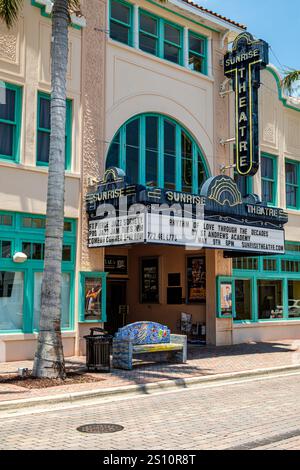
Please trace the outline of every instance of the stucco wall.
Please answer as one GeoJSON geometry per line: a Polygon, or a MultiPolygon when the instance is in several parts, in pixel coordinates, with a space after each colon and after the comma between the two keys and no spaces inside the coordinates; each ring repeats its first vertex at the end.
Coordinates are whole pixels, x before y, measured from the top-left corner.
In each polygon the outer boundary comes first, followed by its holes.
{"type": "Polygon", "coordinates": [[[82,184],[81,189],[82,193],[81,222],[79,246],[80,269],[83,271],[103,271],[104,250],[100,249],[88,249],[87,245],[88,241],[88,226],[85,199],[88,187],[88,178],[98,178],[103,175],[104,167],[104,123],[105,119],[104,106],[105,98],[104,94],[105,66],[105,45],[106,1],[98,0],[82,0],[82,11],[87,21],[87,26],[83,33],[83,52],[82,69],[83,91],[83,126],[82,163],[82,184]]]}
{"type": "MultiPolygon", "coordinates": [[[[213,95],[214,81],[211,76],[206,76],[128,46],[108,38],[106,52],[106,93],[105,106],[106,112],[105,135],[105,153],[107,153],[110,143],[118,129],[130,118],[141,113],[152,112],[164,114],[176,120],[190,131],[204,154],[211,172],[214,166],[213,161],[214,150],[213,137],[213,95]]],[[[212,32],[183,19],[144,1],[137,2],[140,7],[183,26],[189,27],[194,31],[207,36],[212,40],[212,32]]]]}
{"type": "MultiPolygon", "coordinates": [[[[42,91],[50,93],[50,65],[51,19],[42,16],[40,9],[32,6],[30,1],[26,1],[17,24],[12,30],[8,30],[1,21],[0,26],[0,79],[23,87],[20,157],[20,164],[0,161],[1,173],[0,210],[29,211],[39,214],[45,213],[46,186],[47,182],[47,168],[36,168],[37,106],[37,92],[42,91]]],[[[67,81],[67,95],[73,103],[72,142],[72,165],[71,170],[66,177],[66,217],[79,217],[79,190],[81,139],[81,31],[69,28],[69,59],[67,81]]]]}
{"type": "MultiPolygon", "coordinates": [[[[142,0],[135,2],[138,6],[200,34],[208,37],[208,77],[167,61],[114,41],[108,38],[106,52],[105,139],[105,156],[116,132],[126,121],[137,114],[151,112],[164,114],[176,120],[190,132],[201,149],[210,172],[213,176],[220,173],[220,165],[228,164],[229,148],[219,145],[220,138],[227,138],[229,131],[229,107],[228,100],[221,98],[219,94],[220,86],[224,79],[223,68],[221,62],[225,51],[219,34],[164,10],[148,2],[142,0]]],[[[184,305],[174,306],[166,304],[167,280],[167,272],[180,272],[184,298],[186,287],[186,251],[182,248],[165,248],[161,246],[149,247],[135,247],[129,250],[128,303],[130,307],[129,321],[144,320],[148,319],[165,323],[172,329],[176,329],[181,312],[193,313],[193,322],[206,322],[209,329],[208,342],[214,344],[217,340],[218,330],[223,326],[217,327],[216,320],[216,275],[220,274],[227,275],[231,273],[231,261],[224,259],[220,251],[207,251],[207,305],[184,305]],[[144,305],[139,303],[139,260],[140,256],[160,256],[160,282],[161,292],[159,305],[144,305]]],[[[227,336],[224,341],[228,342],[227,336]]]]}

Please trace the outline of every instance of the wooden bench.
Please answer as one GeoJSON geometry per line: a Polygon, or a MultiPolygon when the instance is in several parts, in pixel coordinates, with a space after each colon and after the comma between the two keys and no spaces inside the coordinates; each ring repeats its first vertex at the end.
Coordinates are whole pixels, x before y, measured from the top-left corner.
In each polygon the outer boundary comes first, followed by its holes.
{"type": "Polygon", "coordinates": [[[185,363],[187,359],[187,337],[184,335],[171,334],[169,328],[158,323],[145,321],[131,324],[119,329],[113,340],[113,367],[128,370],[133,370],[133,357],[141,357],[146,360],[155,360],[160,362],[167,361],[171,361],[177,363],[185,363]]]}

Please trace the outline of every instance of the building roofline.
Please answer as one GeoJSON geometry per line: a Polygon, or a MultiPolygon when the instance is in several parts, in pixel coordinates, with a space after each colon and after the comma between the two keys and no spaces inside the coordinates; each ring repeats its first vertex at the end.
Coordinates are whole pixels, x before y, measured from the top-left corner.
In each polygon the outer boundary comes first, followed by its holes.
{"type": "Polygon", "coordinates": [[[266,70],[272,74],[276,82],[277,86],[278,94],[278,98],[286,108],[291,109],[295,111],[300,112],[300,98],[287,95],[283,89],[282,84],[281,85],[282,78],[280,73],[276,66],[272,65],[274,64],[269,64],[266,70]]]}
{"type": "Polygon", "coordinates": [[[242,32],[248,28],[246,26],[228,18],[206,8],[196,3],[192,0],[167,0],[171,3],[181,8],[188,9],[195,14],[202,12],[201,16],[208,20],[218,24],[224,28],[229,26],[233,29],[237,29],[242,32]]]}

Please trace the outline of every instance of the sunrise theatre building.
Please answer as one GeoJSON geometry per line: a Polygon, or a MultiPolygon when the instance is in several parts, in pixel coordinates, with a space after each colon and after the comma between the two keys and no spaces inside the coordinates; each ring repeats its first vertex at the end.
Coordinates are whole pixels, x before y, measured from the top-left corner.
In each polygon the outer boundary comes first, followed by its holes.
{"type": "MultiPolygon", "coordinates": [[[[105,301],[97,315],[111,333],[125,323],[141,320],[151,320],[166,324],[174,331],[187,332],[190,339],[219,345],[300,336],[300,327],[296,307],[292,313],[291,301],[297,301],[297,284],[290,283],[298,277],[296,272],[289,276],[283,267],[288,268],[287,245],[296,250],[294,230],[288,231],[290,244],[285,238],[289,212],[285,199],[277,196],[272,177],[268,178],[269,158],[278,144],[276,167],[282,176],[286,154],[282,137],[285,127],[286,112],[298,123],[297,103],[291,104],[278,87],[278,74],[269,65],[268,44],[249,35],[243,26],[190,2],[171,0],[166,4],[148,1],[128,2],[111,0],[108,8],[106,55],[103,170],[99,175],[89,171],[83,227],[89,260],[94,260],[94,270],[82,273],[82,293],[88,297],[102,285],[106,290],[105,301]],[[271,121],[277,140],[272,144],[265,129],[270,123],[268,111],[276,109],[271,121]],[[270,202],[266,197],[267,187],[275,198],[270,202]]],[[[87,307],[82,309],[86,325],[94,320],[87,307]]]]}

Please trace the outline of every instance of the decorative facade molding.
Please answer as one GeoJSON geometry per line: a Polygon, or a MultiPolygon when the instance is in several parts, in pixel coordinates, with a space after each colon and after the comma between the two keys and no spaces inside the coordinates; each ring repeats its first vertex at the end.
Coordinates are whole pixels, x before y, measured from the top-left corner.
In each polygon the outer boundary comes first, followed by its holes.
{"type": "MultiPolygon", "coordinates": [[[[41,9],[41,14],[45,16],[50,16],[53,6],[53,1],[51,0],[32,0],[32,5],[37,7],[41,9]]],[[[86,19],[82,16],[77,16],[74,12],[73,14],[72,12],[71,17],[72,26],[76,28],[82,28],[86,27],[86,19]]]]}

